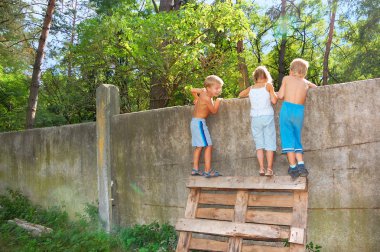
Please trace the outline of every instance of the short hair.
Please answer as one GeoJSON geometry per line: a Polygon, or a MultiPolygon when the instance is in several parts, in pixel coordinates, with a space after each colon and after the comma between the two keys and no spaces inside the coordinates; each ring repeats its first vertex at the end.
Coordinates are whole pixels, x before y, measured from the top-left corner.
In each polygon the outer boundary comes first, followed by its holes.
{"type": "Polygon", "coordinates": [[[211,75],[206,77],[204,83],[204,87],[206,88],[210,87],[215,84],[219,84],[223,86],[224,83],[222,79],[219,77],[215,75],[211,75]]]}
{"type": "Polygon", "coordinates": [[[297,74],[302,75],[300,76],[305,77],[307,73],[309,65],[308,61],[304,60],[300,58],[297,58],[293,60],[290,65],[290,70],[297,74]]]}
{"type": "Polygon", "coordinates": [[[271,76],[269,72],[265,66],[258,66],[254,71],[252,75],[254,82],[256,83],[258,79],[263,78],[261,79],[266,79],[268,83],[272,83],[273,81],[271,76]]]}

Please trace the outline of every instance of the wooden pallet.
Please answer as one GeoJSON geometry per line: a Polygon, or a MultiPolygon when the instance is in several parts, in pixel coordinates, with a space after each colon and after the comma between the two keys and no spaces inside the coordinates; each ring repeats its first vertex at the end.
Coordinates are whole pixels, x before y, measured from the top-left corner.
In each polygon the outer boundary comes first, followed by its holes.
{"type": "Polygon", "coordinates": [[[301,251],[305,250],[308,199],[307,184],[306,178],[298,178],[294,180],[287,176],[257,177],[221,177],[208,179],[201,177],[190,177],[186,186],[190,189],[184,218],[178,220],[176,228],[180,233],[176,251],[199,250],[203,251],[258,252],[266,251],[270,252],[301,251]],[[283,242],[286,238],[290,241],[290,247],[284,247],[283,242]]]}

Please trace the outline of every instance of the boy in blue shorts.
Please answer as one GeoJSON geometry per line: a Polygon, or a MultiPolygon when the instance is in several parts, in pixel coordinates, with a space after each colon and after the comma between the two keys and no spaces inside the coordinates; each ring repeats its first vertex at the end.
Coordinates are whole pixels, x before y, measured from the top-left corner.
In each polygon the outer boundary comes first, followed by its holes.
{"type": "Polygon", "coordinates": [[[304,105],[308,89],[318,87],[305,79],[308,68],[308,62],[302,59],[294,59],[290,66],[290,75],[283,78],[281,87],[278,93],[278,99],[284,99],[280,113],[280,117],[279,121],[280,125],[280,132],[282,148],[282,152],[287,154],[289,165],[288,174],[293,178],[300,176],[307,177],[308,173],[307,169],[305,167],[303,159],[303,149],[301,141],[301,134],[304,117],[304,105]]]}
{"type": "Polygon", "coordinates": [[[214,103],[213,97],[219,96],[222,92],[223,80],[219,77],[215,75],[209,75],[204,82],[204,88],[192,88],[191,92],[194,98],[195,108],[194,106],[193,117],[190,126],[192,138],[192,146],[195,147],[193,159],[194,164],[191,175],[202,175],[207,178],[220,176],[220,173],[211,168],[212,144],[211,138],[206,123],[206,119],[210,113],[215,114],[219,109],[221,98],[216,99],[214,103]],[[199,171],[199,160],[203,148],[205,148],[204,158],[205,160],[205,165],[204,172],[199,171]]]}

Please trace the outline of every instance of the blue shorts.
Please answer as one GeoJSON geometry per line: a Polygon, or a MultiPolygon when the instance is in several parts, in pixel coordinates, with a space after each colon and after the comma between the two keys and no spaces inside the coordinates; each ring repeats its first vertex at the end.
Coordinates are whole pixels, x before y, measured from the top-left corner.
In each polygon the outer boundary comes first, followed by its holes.
{"type": "Polygon", "coordinates": [[[301,133],[303,124],[304,116],[304,105],[291,103],[284,101],[281,108],[280,113],[280,117],[279,121],[280,127],[280,132],[282,149],[282,153],[294,152],[297,153],[303,153],[303,149],[301,141],[301,133]]]}
{"type": "Polygon", "coordinates": [[[206,120],[201,118],[192,118],[192,120],[190,124],[191,133],[192,137],[192,146],[197,147],[202,147],[211,146],[212,144],[211,138],[210,135],[208,128],[206,124],[206,120]]]}
{"type": "Polygon", "coordinates": [[[251,128],[254,141],[256,146],[256,150],[263,149],[270,151],[276,151],[276,133],[274,120],[274,116],[272,115],[266,115],[262,116],[259,116],[251,117],[251,128]]]}

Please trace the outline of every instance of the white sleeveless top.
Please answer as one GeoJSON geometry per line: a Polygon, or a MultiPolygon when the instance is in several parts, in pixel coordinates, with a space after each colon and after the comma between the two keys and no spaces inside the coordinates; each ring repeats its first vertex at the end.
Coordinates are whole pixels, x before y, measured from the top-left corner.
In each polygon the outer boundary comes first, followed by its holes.
{"type": "Polygon", "coordinates": [[[266,89],[266,84],[264,87],[260,88],[251,88],[249,93],[249,97],[251,106],[250,116],[252,117],[268,115],[274,115],[274,111],[272,105],[271,106],[270,94],[266,89]]]}

